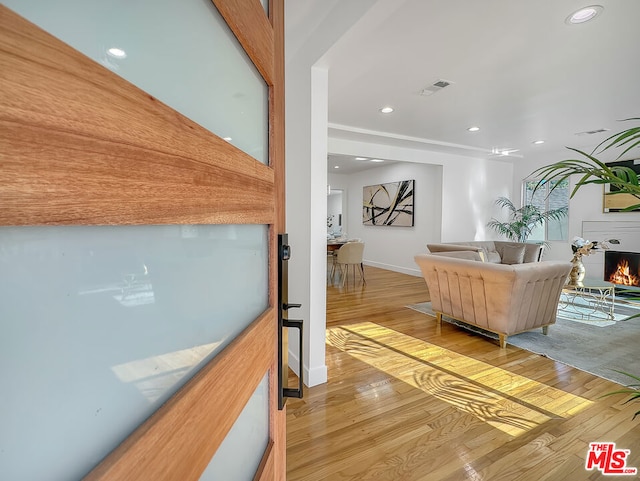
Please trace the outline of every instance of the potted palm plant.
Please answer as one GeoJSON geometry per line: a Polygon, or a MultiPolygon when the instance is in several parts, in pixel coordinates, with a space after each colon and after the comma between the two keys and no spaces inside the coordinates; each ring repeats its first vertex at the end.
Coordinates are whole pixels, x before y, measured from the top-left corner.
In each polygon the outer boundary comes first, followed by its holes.
{"type": "Polygon", "coordinates": [[[546,222],[552,220],[559,220],[567,215],[567,208],[565,207],[544,211],[532,204],[527,204],[517,209],[511,200],[505,197],[499,197],[495,202],[496,205],[508,209],[509,213],[509,217],[508,221],[501,222],[494,218],[486,224],[491,229],[513,241],[520,242],[526,242],[531,234],[534,228],[542,225],[546,222]]]}

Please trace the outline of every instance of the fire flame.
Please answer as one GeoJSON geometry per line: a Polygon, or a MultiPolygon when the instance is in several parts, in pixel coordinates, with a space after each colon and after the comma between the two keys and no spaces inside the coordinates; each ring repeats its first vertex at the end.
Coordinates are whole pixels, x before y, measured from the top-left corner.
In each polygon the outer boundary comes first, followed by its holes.
{"type": "Polygon", "coordinates": [[[630,269],[629,262],[625,259],[620,260],[614,273],[610,275],[609,282],[622,285],[631,286],[640,286],[640,277],[635,275],[631,274],[630,269]]]}

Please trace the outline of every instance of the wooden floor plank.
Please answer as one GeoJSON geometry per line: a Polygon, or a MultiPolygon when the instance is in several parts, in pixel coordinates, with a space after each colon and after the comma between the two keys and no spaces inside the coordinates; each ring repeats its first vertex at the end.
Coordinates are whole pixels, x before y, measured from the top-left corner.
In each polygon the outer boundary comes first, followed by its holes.
{"type": "Polygon", "coordinates": [[[406,481],[502,480],[535,481],[607,479],[599,473],[584,470],[589,441],[615,442],[617,447],[631,450],[626,466],[640,467],[640,420],[631,421],[638,404],[623,405],[624,397],[601,397],[621,386],[510,345],[501,350],[495,341],[445,323],[438,328],[434,318],[404,307],[430,299],[423,279],[366,266],[366,284],[351,279],[342,287],[329,281],[327,287],[327,351],[328,383],[306,390],[303,400],[288,400],[287,427],[287,479],[311,481],[399,480],[406,481]]]}

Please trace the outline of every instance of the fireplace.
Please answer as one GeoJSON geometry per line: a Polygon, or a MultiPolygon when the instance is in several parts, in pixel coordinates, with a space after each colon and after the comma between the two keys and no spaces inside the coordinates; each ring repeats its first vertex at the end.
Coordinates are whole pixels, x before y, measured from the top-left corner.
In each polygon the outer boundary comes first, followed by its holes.
{"type": "Polygon", "coordinates": [[[629,252],[613,251],[607,250],[605,253],[604,280],[620,286],[629,286],[640,287],[640,253],[636,252],[629,252]]]}

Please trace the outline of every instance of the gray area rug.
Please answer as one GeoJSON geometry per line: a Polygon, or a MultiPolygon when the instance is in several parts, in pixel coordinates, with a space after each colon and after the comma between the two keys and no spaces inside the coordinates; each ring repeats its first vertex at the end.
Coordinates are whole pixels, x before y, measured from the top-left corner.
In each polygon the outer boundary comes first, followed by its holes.
{"type": "MultiPolygon", "coordinates": [[[[640,318],[608,323],[605,326],[558,317],[556,323],[549,327],[548,335],[543,335],[541,328],[507,337],[507,343],[623,385],[629,384],[633,380],[615,371],[619,370],[640,376],[640,318]]],[[[467,330],[496,339],[498,335],[444,316],[443,320],[467,330]]],[[[430,302],[406,306],[407,307],[434,317],[430,302]]],[[[616,305],[616,312],[621,310],[634,313],[639,311],[631,308],[616,305]]]]}

